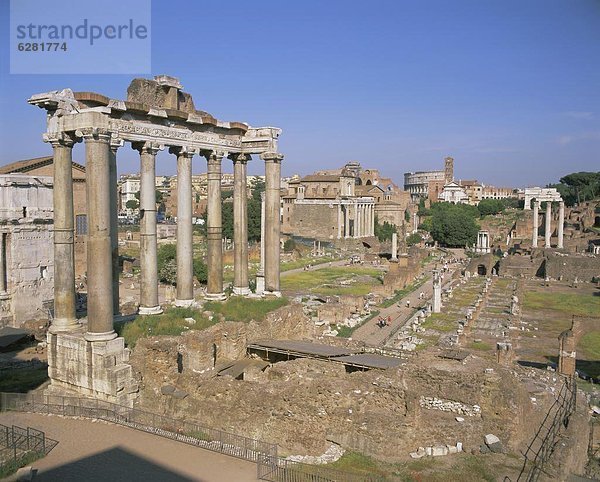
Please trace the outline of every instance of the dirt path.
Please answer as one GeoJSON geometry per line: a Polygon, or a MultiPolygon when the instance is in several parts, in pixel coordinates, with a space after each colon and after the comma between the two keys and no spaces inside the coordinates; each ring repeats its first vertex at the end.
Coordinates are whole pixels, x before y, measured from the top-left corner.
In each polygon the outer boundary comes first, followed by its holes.
{"type": "MultiPolygon", "coordinates": [[[[398,302],[387,308],[381,309],[379,315],[385,318],[391,317],[391,323],[387,326],[380,328],[377,324],[377,316],[353,332],[352,339],[364,342],[371,345],[382,345],[391,333],[396,331],[419,309],[424,306],[431,300],[433,293],[433,285],[431,276],[423,285],[407,295],[398,302]],[[419,299],[419,295],[422,291],[424,295],[423,299],[419,299]],[[406,306],[406,301],[410,301],[410,307],[406,306]]],[[[463,266],[459,263],[449,265],[449,272],[444,274],[444,285],[450,281],[454,272],[463,266]]],[[[431,262],[424,267],[421,272],[430,273],[433,267],[436,262],[431,262]]],[[[462,250],[457,250],[452,254],[458,258],[464,257],[462,250]]]]}
{"type": "Polygon", "coordinates": [[[174,482],[193,481],[220,482],[256,482],[256,464],[128,428],[103,422],[37,414],[9,412],[0,414],[0,423],[6,425],[30,426],[45,432],[47,437],[57,440],[59,444],[44,458],[31,464],[38,471],[35,480],[68,482],[73,481],[161,481],[174,482]]]}

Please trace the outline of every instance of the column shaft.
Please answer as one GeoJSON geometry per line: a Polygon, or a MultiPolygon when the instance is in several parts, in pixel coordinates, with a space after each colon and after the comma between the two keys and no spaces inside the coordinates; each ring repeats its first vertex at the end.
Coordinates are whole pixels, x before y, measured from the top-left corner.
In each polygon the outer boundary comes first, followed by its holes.
{"type": "Polygon", "coordinates": [[[140,305],[139,310],[140,314],[160,314],[162,310],[159,305],[158,294],[157,238],[156,230],[155,157],[159,147],[150,143],[145,143],[139,146],[133,146],[140,151],[140,261],[141,270],[140,291],[140,305]]]}
{"type": "Polygon", "coordinates": [[[342,225],[342,215],[341,204],[338,204],[337,209],[337,239],[341,239],[342,225]]]}
{"type": "Polygon", "coordinates": [[[111,226],[111,246],[112,268],[113,313],[114,315],[118,315],[120,311],[119,280],[120,267],[119,262],[118,235],[118,217],[117,166],[117,149],[122,146],[123,142],[121,139],[111,137],[110,152],[110,204],[111,226]]]}
{"type": "Polygon", "coordinates": [[[262,155],[265,162],[265,175],[266,179],[265,202],[265,285],[266,292],[279,295],[280,285],[280,190],[281,168],[282,155],[275,153],[267,153],[262,155]]]}
{"type": "Polygon", "coordinates": [[[558,231],[558,243],[557,247],[561,250],[564,246],[564,202],[560,200],[559,204],[559,208],[558,231]]]}
{"type": "Polygon", "coordinates": [[[233,290],[234,294],[242,295],[246,295],[250,293],[248,285],[248,230],[247,207],[247,156],[241,154],[234,157],[234,221],[234,285],[233,290]]]}
{"type": "Polygon", "coordinates": [[[347,204],[343,206],[344,230],[344,239],[348,238],[349,234],[349,225],[348,206],[347,204]]]}
{"type": "MultiPolygon", "coordinates": [[[[74,252],[74,218],[73,195],[72,166],[72,148],[74,141],[66,136],[52,140],[54,155],[54,179],[53,192],[54,226],[54,317],[50,331],[55,332],[73,331],[78,328],[76,317],[75,271],[74,252]]],[[[3,275],[3,284],[6,275],[3,275]]]]}
{"type": "Polygon", "coordinates": [[[551,231],[552,233],[551,226],[551,202],[547,200],[546,204],[545,225],[545,248],[550,248],[551,246],[551,231]]]}
{"type": "Polygon", "coordinates": [[[169,152],[177,154],[177,281],[176,306],[189,306],[194,302],[193,283],[193,241],[192,218],[192,158],[195,152],[187,148],[171,148],[169,152]]]}
{"type": "Polygon", "coordinates": [[[97,129],[91,129],[83,133],[86,151],[86,181],[88,220],[87,268],[88,278],[88,322],[86,339],[90,341],[106,341],[116,337],[113,327],[113,288],[112,267],[110,177],[110,136],[108,132],[97,129]]]}
{"type": "Polygon", "coordinates": [[[0,233],[0,294],[6,294],[7,288],[7,276],[6,261],[6,233],[0,233]]]}
{"type": "Polygon", "coordinates": [[[539,202],[535,199],[533,206],[533,228],[532,247],[536,248],[538,245],[539,217],[539,212],[538,214],[539,206],[539,202]]]}
{"type": "Polygon", "coordinates": [[[207,156],[207,161],[208,165],[207,172],[208,193],[207,208],[207,232],[208,252],[207,261],[208,277],[206,298],[216,300],[222,300],[226,297],[223,292],[222,218],[221,199],[221,168],[222,154],[214,152],[207,156]]]}

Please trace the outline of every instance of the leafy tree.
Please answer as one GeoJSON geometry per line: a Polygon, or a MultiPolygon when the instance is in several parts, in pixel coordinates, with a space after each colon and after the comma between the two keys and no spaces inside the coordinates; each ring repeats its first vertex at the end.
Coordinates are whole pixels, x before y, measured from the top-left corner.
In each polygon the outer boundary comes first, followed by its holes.
{"type": "Polygon", "coordinates": [[[405,209],[404,216],[405,221],[409,222],[411,219],[410,213],[407,209],[406,211],[405,209]]]}
{"type": "MultiPolygon", "coordinates": [[[[247,207],[248,217],[248,239],[251,243],[260,241],[261,233],[261,198],[260,193],[265,191],[265,186],[263,181],[259,179],[254,185],[251,198],[248,199],[247,207]]],[[[234,223],[233,202],[222,202],[222,236],[233,239],[233,227],[234,223]]],[[[206,237],[207,219],[207,212],[205,211],[200,218],[205,222],[200,225],[199,232],[206,237]]],[[[225,199],[230,198],[226,195],[225,199]]]]}
{"type": "Polygon", "coordinates": [[[203,284],[207,284],[207,279],[208,271],[207,266],[201,259],[197,258],[193,260],[193,271],[194,275],[199,282],[203,284]]]}
{"type": "Polygon", "coordinates": [[[566,175],[560,179],[560,183],[568,186],[572,195],[576,200],[577,204],[585,201],[593,199],[599,195],[600,195],[600,172],[577,172],[566,175]]]}
{"type": "Polygon", "coordinates": [[[477,207],[481,216],[497,214],[503,212],[504,208],[504,204],[502,200],[496,199],[484,199],[479,202],[477,207]]]}
{"type": "Polygon", "coordinates": [[[157,261],[158,273],[160,281],[171,284],[176,284],[176,244],[165,244],[159,246],[157,252],[157,261]]]}
{"type": "Polygon", "coordinates": [[[139,201],[135,199],[131,199],[127,201],[125,206],[126,206],[127,209],[132,209],[134,210],[139,208],[139,201]]]}
{"type": "Polygon", "coordinates": [[[408,246],[412,246],[418,244],[423,240],[422,236],[418,233],[412,233],[407,237],[406,241],[408,246]]]}
{"type": "Polygon", "coordinates": [[[478,227],[475,221],[479,214],[477,207],[461,204],[443,203],[436,203],[432,205],[431,232],[432,238],[439,243],[446,246],[455,247],[459,247],[473,244],[476,239],[478,227]]]}
{"type": "Polygon", "coordinates": [[[391,240],[393,232],[396,232],[396,225],[386,222],[385,220],[383,224],[379,224],[378,216],[375,216],[374,227],[374,235],[378,238],[380,242],[391,240]]]}
{"type": "MultiPolygon", "coordinates": [[[[159,246],[157,253],[157,261],[159,278],[161,282],[175,285],[177,280],[176,244],[167,244],[159,246]]],[[[206,284],[207,280],[207,266],[201,259],[197,258],[193,260],[193,273],[200,283],[206,284]]]]}
{"type": "Polygon", "coordinates": [[[256,242],[260,241],[261,235],[261,193],[265,191],[265,184],[262,179],[258,179],[255,183],[252,190],[252,195],[248,202],[248,237],[250,242],[256,242]]]}

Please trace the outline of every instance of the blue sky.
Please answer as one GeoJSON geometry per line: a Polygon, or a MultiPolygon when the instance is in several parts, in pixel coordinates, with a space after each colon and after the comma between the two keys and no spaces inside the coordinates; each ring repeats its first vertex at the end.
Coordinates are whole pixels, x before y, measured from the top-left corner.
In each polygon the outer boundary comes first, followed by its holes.
{"type": "MultiPolygon", "coordinates": [[[[350,160],[358,160],[366,167],[377,168],[401,185],[403,172],[441,168],[446,154],[455,157],[455,177],[508,186],[545,185],[574,170],[600,170],[600,0],[514,0],[314,1],[214,1],[152,0],[152,75],[165,73],[179,77],[186,91],[193,94],[196,106],[221,119],[245,121],[255,126],[272,125],[283,128],[280,149],[285,156],[283,174],[305,174],[317,169],[338,167],[350,160]]],[[[45,126],[44,112],[25,103],[32,93],[64,88],[94,91],[116,98],[124,98],[132,75],[9,75],[8,0],[0,0],[0,32],[4,54],[0,58],[0,160],[2,164],[51,152],[40,138],[45,126]]],[[[138,171],[137,154],[127,146],[118,152],[120,172],[138,171]]],[[[175,171],[174,156],[160,153],[156,172],[170,175],[175,171]]],[[[194,172],[205,171],[203,158],[194,159],[194,172]]],[[[261,173],[261,160],[254,159],[249,171],[261,173]]],[[[83,147],[78,144],[74,157],[83,162],[83,147]]],[[[228,162],[223,170],[232,171],[228,162]]]]}

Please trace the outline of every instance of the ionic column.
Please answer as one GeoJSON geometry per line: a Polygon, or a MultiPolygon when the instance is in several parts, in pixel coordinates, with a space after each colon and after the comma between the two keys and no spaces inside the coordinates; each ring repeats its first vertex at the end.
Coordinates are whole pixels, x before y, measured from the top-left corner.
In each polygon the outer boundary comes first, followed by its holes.
{"type": "Polygon", "coordinates": [[[354,214],[353,233],[353,238],[358,238],[358,204],[354,203],[356,204],[353,204],[354,210],[353,208],[354,214]]]}
{"type": "Polygon", "coordinates": [[[547,201],[546,203],[545,224],[545,248],[550,248],[551,246],[551,201],[547,201]]]}
{"type": "MultiPolygon", "coordinates": [[[[54,317],[50,329],[51,333],[75,331],[79,328],[76,317],[75,271],[74,254],[74,215],[72,169],[72,148],[75,141],[73,137],[65,134],[61,134],[56,137],[47,139],[52,145],[53,149],[54,169],[53,196],[54,222],[54,317]]],[[[7,273],[2,273],[2,292],[6,290],[5,282],[7,273]]],[[[5,256],[4,236],[3,234],[1,250],[5,256]]],[[[6,266],[3,258],[2,267],[6,266]]]]}
{"type": "Polygon", "coordinates": [[[280,193],[281,163],[283,159],[283,155],[276,153],[266,153],[261,156],[265,162],[265,175],[266,179],[265,200],[265,293],[280,296],[280,193]]]}
{"type": "Polygon", "coordinates": [[[363,225],[362,218],[363,212],[362,205],[357,203],[356,208],[357,214],[356,233],[356,237],[361,237],[362,235],[362,223],[363,225]]]}
{"type": "Polygon", "coordinates": [[[237,295],[246,295],[250,294],[250,290],[248,286],[248,230],[247,207],[247,163],[251,156],[243,154],[232,155],[234,166],[234,193],[233,197],[234,209],[234,280],[233,293],[237,295]]]}
{"type": "Polygon", "coordinates": [[[349,225],[348,206],[347,204],[343,206],[344,230],[344,239],[348,238],[349,234],[349,225]]]}
{"type": "Polygon", "coordinates": [[[256,294],[261,295],[264,293],[265,287],[264,266],[265,260],[265,248],[264,244],[265,236],[265,192],[261,192],[261,229],[260,252],[260,264],[256,279],[256,294]]]}
{"type": "Polygon", "coordinates": [[[139,314],[144,315],[150,315],[162,313],[158,298],[157,236],[156,231],[156,192],[155,157],[161,146],[153,142],[133,143],[133,148],[139,151],[140,155],[140,263],[141,270],[139,314]]]}
{"type": "Polygon", "coordinates": [[[342,234],[342,208],[341,204],[338,204],[337,209],[337,239],[340,239],[342,234]]]}
{"type": "Polygon", "coordinates": [[[186,307],[192,305],[194,301],[193,284],[193,241],[192,218],[192,157],[198,152],[188,147],[170,147],[169,152],[177,156],[177,284],[175,306],[186,307]]]}
{"type": "Polygon", "coordinates": [[[372,203],[371,207],[369,224],[370,226],[370,235],[373,236],[374,236],[374,227],[375,209],[375,205],[373,204],[372,203]]]}
{"type": "Polygon", "coordinates": [[[538,211],[539,209],[539,201],[535,200],[533,204],[533,230],[532,245],[533,249],[538,247],[539,215],[538,211]]]}
{"type": "Polygon", "coordinates": [[[221,163],[224,153],[213,151],[206,154],[207,164],[207,185],[208,192],[207,209],[207,242],[208,246],[207,263],[208,274],[206,298],[212,300],[224,300],[225,296],[223,292],[223,272],[222,249],[222,230],[221,187],[221,163]]]}
{"type": "Polygon", "coordinates": [[[119,281],[119,274],[120,270],[119,261],[118,236],[118,221],[117,162],[117,149],[123,145],[123,140],[113,134],[111,135],[110,150],[110,204],[111,226],[111,244],[112,266],[113,315],[120,315],[119,281]]]}
{"type": "Polygon", "coordinates": [[[366,235],[365,228],[367,224],[365,221],[367,214],[366,205],[361,203],[360,208],[360,231],[358,234],[361,238],[366,235]]]}
{"type": "Polygon", "coordinates": [[[0,297],[7,295],[7,280],[6,257],[6,233],[0,233],[0,297]]]}
{"type": "Polygon", "coordinates": [[[111,231],[110,170],[111,155],[110,148],[110,133],[104,129],[88,128],[78,131],[78,135],[84,138],[86,153],[86,186],[88,217],[87,262],[88,290],[87,297],[88,323],[85,338],[89,341],[107,341],[118,337],[113,328],[113,296],[112,257],[111,231]]]}
{"type": "Polygon", "coordinates": [[[558,231],[558,243],[557,247],[561,250],[564,246],[564,210],[564,201],[560,201],[559,204],[559,208],[558,231]]]}

